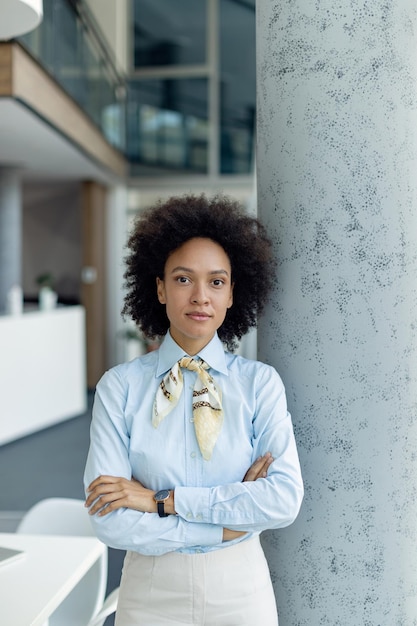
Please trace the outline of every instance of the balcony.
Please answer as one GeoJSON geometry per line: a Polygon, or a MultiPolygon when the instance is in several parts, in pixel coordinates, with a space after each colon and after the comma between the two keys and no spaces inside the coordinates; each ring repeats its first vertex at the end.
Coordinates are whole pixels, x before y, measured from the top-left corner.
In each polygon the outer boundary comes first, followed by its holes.
{"type": "MultiPolygon", "coordinates": [[[[74,0],[44,0],[44,20],[37,29],[18,39],[20,45],[77,105],[110,146],[118,151],[127,159],[130,176],[170,174],[231,175],[252,173],[254,142],[254,107],[247,104],[236,107],[235,92],[240,79],[226,65],[224,78],[213,70],[216,54],[197,66],[190,65],[188,71],[174,66],[137,68],[127,78],[118,68],[105,43],[100,28],[86,5],[74,0]]],[[[230,13],[232,2],[222,0],[220,4],[222,24],[220,43],[230,40],[230,24],[236,16],[230,13]]],[[[251,71],[244,75],[245,101],[250,91],[251,71]]],[[[244,12],[247,31],[254,18],[253,12],[240,8],[244,12]]],[[[200,18],[204,19],[205,11],[203,2],[200,18]]],[[[211,27],[207,26],[207,38],[211,27]]],[[[145,24],[147,30],[153,25],[145,24]]]]}

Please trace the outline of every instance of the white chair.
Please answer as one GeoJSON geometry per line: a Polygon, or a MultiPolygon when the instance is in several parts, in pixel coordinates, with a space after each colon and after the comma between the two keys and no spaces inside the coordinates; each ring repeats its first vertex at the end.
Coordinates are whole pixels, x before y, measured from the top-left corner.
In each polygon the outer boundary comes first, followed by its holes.
{"type": "MultiPolygon", "coordinates": [[[[102,626],[107,616],[115,611],[117,604],[118,588],[104,601],[107,581],[108,555],[106,550],[101,557],[79,582],[72,591],[51,616],[48,622],[49,626],[102,626]]],[[[26,513],[17,528],[17,533],[85,536],[93,536],[93,532],[88,513],[83,500],[64,498],[48,498],[37,503],[26,513]]]]}
{"type": "Polygon", "coordinates": [[[96,615],[92,618],[88,624],[88,626],[102,626],[109,615],[115,613],[117,606],[119,592],[119,588],[116,588],[108,595],[102,607],[96,615]]]}

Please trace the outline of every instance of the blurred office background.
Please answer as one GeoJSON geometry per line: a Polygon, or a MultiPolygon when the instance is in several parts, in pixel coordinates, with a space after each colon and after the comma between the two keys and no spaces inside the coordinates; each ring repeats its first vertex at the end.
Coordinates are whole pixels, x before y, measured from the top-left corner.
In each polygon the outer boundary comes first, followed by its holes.
{"type": "MultiPolygon", "coordinates": [[[[82,474],[87,450],[92,391],[104,370],[149,348],[134,328],[122,320],[124,246],[133,217],[157,198],[185,192],[226,192],[254,211],[255,45],[255,0],[43,0],[43,20],[37,28],[21,36],[0,41],[0,390],[0,530],[14,530],[23,512],[40,499],[49,496],[83,497],[82,474]],[[15,285],[21,286],[25,309],[22,315],[10,315],[8,298],[15,285]],[[57,294],[58,307],[39,310],[40,289],[45,284],[57,294]]],[[[110,559],[109,589],[117,585],[120,574],[121,555],[113,554],[110,559]]],[[[245,348],[253,353],[253,338],[245,348]]]]}

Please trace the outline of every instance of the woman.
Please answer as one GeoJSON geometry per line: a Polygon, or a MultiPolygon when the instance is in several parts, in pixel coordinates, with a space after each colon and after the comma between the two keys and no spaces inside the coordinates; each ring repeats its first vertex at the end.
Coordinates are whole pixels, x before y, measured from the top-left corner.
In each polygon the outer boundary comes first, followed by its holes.
{"type": "Polygon", "coordinates": [[[304,493],[293,431],[282,382],[273,367],[224,352],[223,342],[231,351],[237,342],[257,321],[275,277],[270,243],[260,222],[244,214],[233,200],[222,197],[188,196],[173,198],[146,211],[138,219],[128,243],[124,315],[130,315],[148,338],[164,337],[160,349],[109,370],[97,385],[93,414],[90,449],[85,472],[86,502],[97,536],[109,546],[126,550],[116,620],[117,626],[184,624],[207,626],[277,626],[277,611],[269,572],[259,539],[260,531],[288,526],[297,516],[304,493]]]}

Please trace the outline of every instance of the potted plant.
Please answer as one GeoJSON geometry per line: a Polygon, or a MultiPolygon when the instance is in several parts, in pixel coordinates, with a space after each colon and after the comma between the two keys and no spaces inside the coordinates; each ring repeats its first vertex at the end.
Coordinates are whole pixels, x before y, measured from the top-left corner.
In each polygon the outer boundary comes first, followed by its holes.
{"type": "Polygon", "coordinates": [[[147,338],[134,326],[128,323],[124,329],[119,332],[119,336],[125,340],[126,344],[126,358],[128,361],[158,348],[161,343],[157,340],[154,341],[147,338]]]}
{"type": "Polygon", "coordinates": [[[42,310],[50,310],[55,308],[57,303],[57,294],[54,290],[54,278],[51,272],[45,272],[37,276],[36,280],[39,290],[39,308],[42,310]]]}

